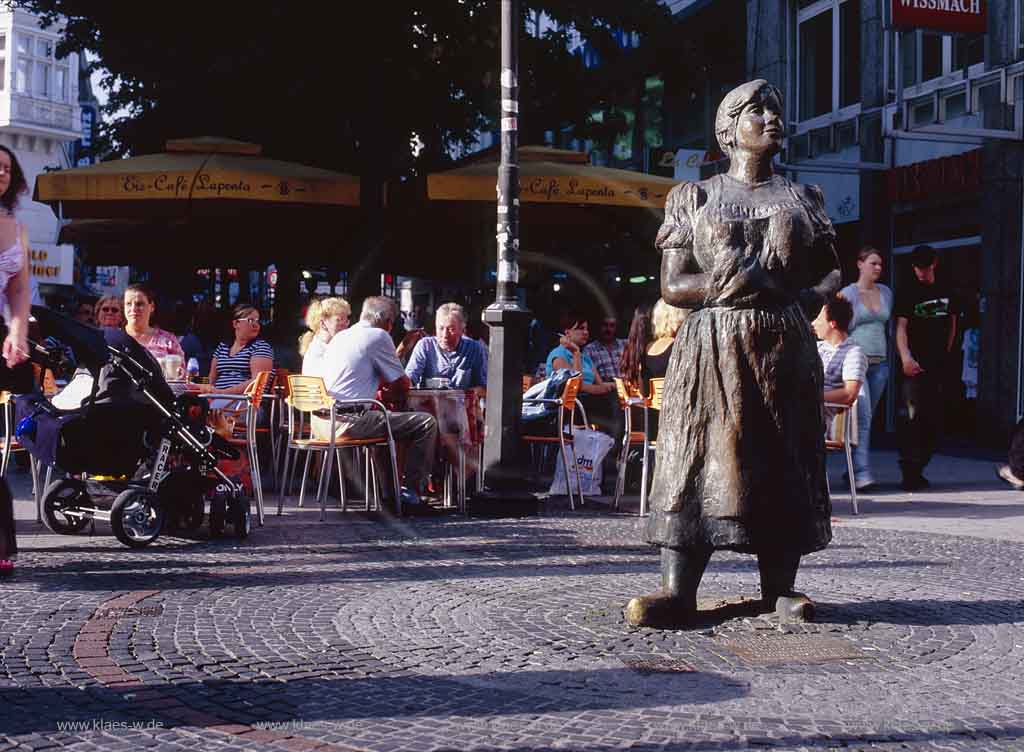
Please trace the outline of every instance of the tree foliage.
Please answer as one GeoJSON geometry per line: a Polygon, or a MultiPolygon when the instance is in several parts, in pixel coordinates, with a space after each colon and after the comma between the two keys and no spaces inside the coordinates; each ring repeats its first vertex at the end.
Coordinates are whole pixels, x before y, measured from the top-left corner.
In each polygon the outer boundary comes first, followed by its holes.
{"type": "MultiPolygon", "coordinates": [[[[206,2],[187,0],[165,4],[96,2],[92,0],[20,0],[17,4],[65,27],[59,53],[90,51],[107,72],[103,83],[110,91],[103,136],[115,154],[159,152],[168,138],[216,134],[261,143],[268,155],[355,172],[373,171],[386,178],[432,168],[446,160],[452,145],[472,143],[478,130],[495,121],[499,93],[497,78],[500,57],[498,4],[496,0],[372,0],[364,3],[206,2]],[[424,146],[416,156],[410,146],[414,138],[424,146]]],[[[578,136],[595,135],[591,112],[632,105],[644,74],[671,45],[672,19],[658,0],[524,0],[524,20],[540,11],[559,25],[541,36],[520,35],[521,122],[523,143],[538,143],[546,130],[570,130],[578,136]],[[602,65],[589,69],[567,47],[569,29],[575,30],[601,58],[602,65]],[[639,50],[622,50],[615,39],[614,30],[638,31],[645,41],[639,50]]]]}

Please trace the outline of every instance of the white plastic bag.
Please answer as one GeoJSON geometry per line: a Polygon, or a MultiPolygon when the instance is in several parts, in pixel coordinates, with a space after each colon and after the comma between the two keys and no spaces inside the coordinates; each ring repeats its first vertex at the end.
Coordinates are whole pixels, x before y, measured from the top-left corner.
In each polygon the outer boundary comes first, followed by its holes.
{"type": "MultiPolygon", "coordinates": [[[[613,438],[602,432],[586,429],[575,429],[574,434],[575,456],[583,494],[593,496],[601,494],[602,464],[604,459],[615,443],[613,438]]],[[[558,454],[553,482],[549,491],[550,495],[568,495],[566,472],[561,448],[555,445],[558,454]]],[[[574,473],[569,476],[574,495],[576,492],[576,478],[574,473]]],[[[571,463],[573,457],[573,449],[567,445],[567,452],[571,463]]]]}

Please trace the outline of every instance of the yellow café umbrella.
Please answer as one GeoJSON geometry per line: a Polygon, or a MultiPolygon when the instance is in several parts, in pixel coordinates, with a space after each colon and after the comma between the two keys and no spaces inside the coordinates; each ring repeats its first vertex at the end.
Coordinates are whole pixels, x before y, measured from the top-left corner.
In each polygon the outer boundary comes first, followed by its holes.
{"type": "Polygon", "coordinates": [[[226,214],[248,207],[257,208],[289,205],[315,207],[359,207],[360,182],[358,177],[299,164],[264,158],[260,145],[222,138],[202,137],[167,141],[165,153],[146,155],[40,174],[36,180],[34,200],[49,204],[65,218],[115,218],[226,214]]]}
{"type": "MultiPolygon", "coordinates": [[[[663,209],[668,191],[679,181],[664,177],[626,170],[590,165],[588,154],[546,147],[528,146],[519,149],[520,173],[520,201],[524,204],[534,204],[624,207],[659,210],[663,209]]],[[[486,152],[481,156],[470,158],[465,166],[427,175],[428,198],[436,200],[496,202],[498,156],[496,152],[486,152]]]]}

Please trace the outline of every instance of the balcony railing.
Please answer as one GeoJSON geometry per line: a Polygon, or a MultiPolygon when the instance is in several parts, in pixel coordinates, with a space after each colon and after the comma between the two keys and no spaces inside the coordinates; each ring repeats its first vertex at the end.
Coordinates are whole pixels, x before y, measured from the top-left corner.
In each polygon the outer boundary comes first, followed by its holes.
{"type": "Polygon", "coordinates": [[[75,133],[78,132],[74,116],[75,106],[71,104],[52,102],[17,94],[12,96],[12,120],[28,124],[75,133]]]}

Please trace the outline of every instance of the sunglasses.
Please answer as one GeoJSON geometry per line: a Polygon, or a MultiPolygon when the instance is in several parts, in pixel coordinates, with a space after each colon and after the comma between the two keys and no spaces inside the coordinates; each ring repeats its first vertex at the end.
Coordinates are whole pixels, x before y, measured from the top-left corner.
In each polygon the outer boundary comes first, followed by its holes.
{"type": "Polygon", "coordinates": [[[258,326],[262,323],[259,318],[237,318],[233,320],[239,322],[244,321],[248,323],[252,326],[258,326]]]}
{"type": "Polygon", "coordinates": [[[100,308],[100,311],[106,313],[120,313],[122,309],[115,307],[109,307],[105,306],[100,308]]]}

